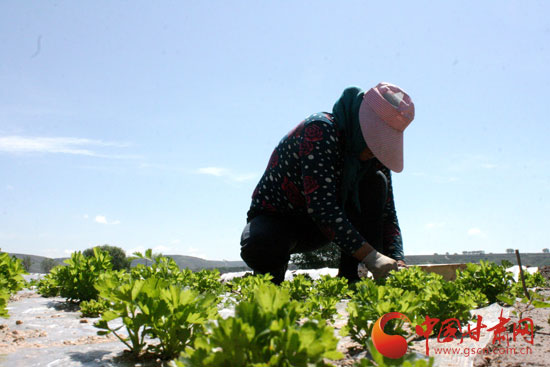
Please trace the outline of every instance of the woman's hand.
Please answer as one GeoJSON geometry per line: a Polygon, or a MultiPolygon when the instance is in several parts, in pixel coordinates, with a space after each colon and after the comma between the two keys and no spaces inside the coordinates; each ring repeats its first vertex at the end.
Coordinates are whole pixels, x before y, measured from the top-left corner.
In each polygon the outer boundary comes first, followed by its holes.
{"type": "Polygon", "coordinates": [[[408,265],[403,261],[405,260],[398,260],[397,263],[398,268],[408,268],[408,265]]]}

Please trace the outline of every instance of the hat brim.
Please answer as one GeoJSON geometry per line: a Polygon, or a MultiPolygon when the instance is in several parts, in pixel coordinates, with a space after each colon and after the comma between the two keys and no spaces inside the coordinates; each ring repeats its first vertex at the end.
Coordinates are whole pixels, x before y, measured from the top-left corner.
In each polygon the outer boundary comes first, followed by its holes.
{"type": "Polygon", "coordinates": [[[401,172],[403,169],[403,132],[396,130],[383,121],[368,104],[366,100],[363,100],[360,107],[359,114],[359,120],[362,133],[368,147],[379,161],[391,170],[395,172],[401,172]]]}

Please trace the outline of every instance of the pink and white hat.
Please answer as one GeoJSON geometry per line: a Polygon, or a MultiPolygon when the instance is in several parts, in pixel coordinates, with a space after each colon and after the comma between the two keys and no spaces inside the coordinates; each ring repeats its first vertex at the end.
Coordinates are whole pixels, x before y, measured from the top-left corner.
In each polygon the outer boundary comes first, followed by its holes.
{"type": "Polygon", "coordinates": [[[414,105],[411,99],[407,93],[397,86],[385,82],[381,82],[375,87],[364,93],[359,112],[359,118],[361,130],[364,138],[369,148],[377,159],[388,168],[395,172],[401,172],[403,169],[403,132],[407,126],[411,123],[414,118],[414,105]]]}

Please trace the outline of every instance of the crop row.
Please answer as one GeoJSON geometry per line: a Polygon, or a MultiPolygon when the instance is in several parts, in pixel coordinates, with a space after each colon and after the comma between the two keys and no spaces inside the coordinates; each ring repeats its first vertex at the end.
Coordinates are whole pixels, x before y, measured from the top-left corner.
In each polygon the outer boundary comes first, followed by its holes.
{"type": "MultiPolygon", "coordinates": [[[[302,274],[277,286],[271,284],[269,275],[237,278],[223,284],[217,271],[192,272],[178,267],[172,259],[160,256],[154,257],[150,251],[134,254],[151,265],[140,264],[128,271],[113,271],[108,254],[94,248],[94,255],[89,258],[75,252],[65,266],[55,267],[39,284],[39,292],[45,296],[59,295],[79,304],[84,316],[102,316],[95,324],[100,335],[114,334],[136,359],[149,353],[180,366],[331,366],[330,362],[344,357],[336,348],[338,340],[334,333],[333,322],[339,316],[335,307],[343,300],[347,300],[348,323],[340,332],[367,348],[373,322],[386,313],[399,312],[408,316],[412,327],[422,324],[427,316],[440,319],[455,318],[464,323],[470,320],[470,310],[495,302],[499,296],[508,299],[518,297],[522,291],[504,267],[491,263],[469,264],[466,270],[458,273],[455,282],[445,281],[441,276],[412,267],[394,272],[384,281],[378,282],[368,279],[349,285],[345,279],[325,276],[316,281],[302,274]],[[222,318],[218,311],[225,307],[235,307],[235,316],[222,318]],[[116,319],[122,319],[122,324],[112,322],[116,319]]],[[[384,330],[391,334],[406,334],[402,321],[391,320],[384,330]]],[[[357,362],[357,366],[382,365],[388,361],[371,348],[370,353],[377,362],[366,360],[357,362]]],[[[527,277],[528,286],[544,286],[545,280],[538,273],[527,277]]],[[[405,365],[426,365],[426,361],[406,356],[401,362],[405,365]]]]}

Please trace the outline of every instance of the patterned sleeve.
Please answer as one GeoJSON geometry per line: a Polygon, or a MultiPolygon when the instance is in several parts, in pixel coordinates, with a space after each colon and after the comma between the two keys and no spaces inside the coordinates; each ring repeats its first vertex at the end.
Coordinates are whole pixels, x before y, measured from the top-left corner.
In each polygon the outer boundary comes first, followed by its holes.
{"type": "Polygon", "coordinates": [[[336,131],[332,125],[322,121],[313,121],[306,126],[301,139],[299,153],[301,164],[304,194],[306,199],[307,212],[326,237],[341,248],[345,253],[352,254],[362,246],[365,240],[349,221],[346,216],[342,207],[339,187],[340,179],[338,172],[340,153],[336,131]]]}
{"type": "Polygon", "coordinates": [[[394,201],[391,174],[390,170],[386,167],[382,166],[380,169],[386,176],[388,183],[388,193],[383,216],[383,232],[384,242],[383,246],[384,250],[384,254],[396,260],[404,260],[404,253],[401,232],[398,221],[394,201]]]}

